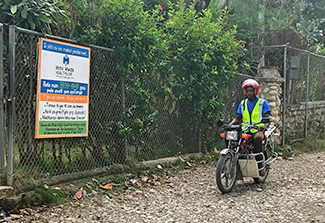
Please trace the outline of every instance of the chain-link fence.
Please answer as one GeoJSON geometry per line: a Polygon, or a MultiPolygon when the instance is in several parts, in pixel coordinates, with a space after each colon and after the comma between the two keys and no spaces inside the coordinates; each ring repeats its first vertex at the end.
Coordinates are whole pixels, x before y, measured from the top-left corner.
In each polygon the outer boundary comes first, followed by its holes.
{"type": "Polygon", "coordinates": [[[325,95],[325,57],[301,50],[293,48],[288,48],[288,68],[289,74],[287,80],[287,95],[286,95],[288,104],[286,114],[288,117],[287,129],[286,134],[289,140],[293,141],[296,139],[301,139],[306,137],[308,133],[317,133],[325,131],[323,127],[325,123],[324,117],[325,95]]]}
{"type": "Polygon", "coordinates": [[[11,131],[13,130],[12,146],[14,165],[14,184],[18,187],[22,187],[28,185],[33,185],[37,179],[45,178],[108,166],[114,163],[125,163],[125,157],[124,142],[122,138],[115,137],[114,131],[109,128],[109,124],[116,121],[122,113],[121,93],[122,91],[122,78],[116,74],[115,70],[116,66],[116,59],[113,50],[93,46],[91,49],[91,59],[90,94],[89,109],[91,112],[89,118],[89,137],[85,138],[38,139],[34,139],[35,129],[36,95],[38,56],[38,40],[41,34],[18,28],[11,27],[11,35],[14,45],[9,41],[13,48],[9,49],[15,53],[10,63],[11,70],[8,81],[11,90],[7,96],[6,100],[11,108],[8,112],[9,121],[8,126],[9,142],[11,131]],[[10,129],[10,118],[12,118],[13,124],[12,130],[10,129]]]}
{"type": "Polygon", "coordinates": [[[187,108],[178,103],[174,95],[167,93],[159,78],[159,73],[164,71],[157,71],[156,79],[139,79],[140,77],[125,79],[116,70],[119,61],[113,50],[97,46],[90,45],[91,51],[89,103],[89,136],[81,138],[63,138],[35,139],[35,124],[37,97],[38,57],[38,45],[40,37],[74,43],[72,40],[47,35],[12,26],[9,29],[9,38],[7,43],[1,45],[8,46],[8,74],[4,79],[6,88],[4,99],[6,111],[6,125],[5,132],[8,148],[8,163],[5,168],[7,173],[7,183],[21,189],[34,186],[45,180],[57,179],[55,181],[74,179],[84,172],[83,176],[98,173],[115,164],[128,164],[135,162],[183,154],[200,152],[204,146],[204,139],[209,132],[215,140],[216,132],[212,129],[200,129],[199,125],[185,112],[187,108]]]}
{"type": "Polygon", "coordinates": [[[254,48],[251,49],[250,63],[255,74],[258,74],[259,68],[272,67],[278,70],[279,74],[285,79],[282,98],[283,127],[282,132],[284,131],[282,143],[304,139],[308,133],[316,133],[324,131],[323,127],[325,123],[324,117],[325,91],[325,75],[324,71],[325,65],[325,57],[310,52],[306,50],[299,49],[285,45],[277,45],[254,48]]]}
{"type": "Polygon", "coordinates": [[[141,87],[145,92],[137,92],[137,86],[129,82],[126,83],[126,106],[129,117],[137,117],[138,122],[129,123],[129,127],[141,129],[138,132],[127,137],[128,154],[130,158],[139,161],[149,160],[171,156],[178,154],[194,153],[200,151],[199,140],[199,132],[196,123],[191,123],[191,118],[187,116],[182,105],[178,104],[176,98],[171,94],[167,94],[164,89],[164,88],[158,80],[153,79],[148,81],[142,80],[141,83],[141,87]],[[144,99],[149,101],[148,105],[142,105],[144,99]]]}
{"type": "Polygon", "coordinates": [[[223,97],[220,101],[224,103],[222,114],[224,119],[230,122],[231,121],[235,118],[239,104],[244,98],[245,97],[243,93],[242,86],[242,84],[246,79],[255,77],[251,76],[245,74],[237,73],[235,77],[230,81],[228,82],[222,87],[223,97]]]}
{"type": "MultiPolygon", "coordinates": [[[[0,75],[4,74],[4,106],[4,145],[8,146],[7,154],[0,157],[0,164],[6,168],[7,176],[7,182],[21,188],[32,186],[36,184],[41,180],[53,178],[68,179],[82,172],[89,176],[94,170],[103,170],[115,164],[125,164],[171,156],[178,154],[193,153],[211,150],[211,146],[216,146],[217,142],[222,143],[221,139],[217,140],[216,123],[200,123],[198,118],[185,111],[191,109],[187,103],[180,103],[168,89],[167,85],[161,77],[165,75],[161,69],[153,76],[140,75],[126,79],[116,71],[119,60],[113,50],[97,46],[91,46],[89,113],[89,136],[80,138],[34,139],[37,92],[38,40],[43,34],[11,26],[6,44],[0,44],[0,63],[5,60],[5,73],[0,69],[0,75]],[[8,52],[8,57],[1,61],[1,52],[8,52]]],[[[257,48],[252,48],[250,60],[251,68],[250,75],[238,74],[229,80],[219,81],[218,86],[221,90],[217,100],[220,104],[217,112],[225,121],[231,121],[235,116],[238,105],[243,98],[241,86],[244,80],[255,76],[262,67],[275,67],[286,80],[282,98],[284,108],[283,117],[285,137],[290,140],[305,136],[307,131],[315,130],[312,126],[322,128],[324,120],[318,117],[324,117],[325,106],[319,100],[324,100],[325,84],[323,70],[324,58],[306,51],[295,49],[284,45],[280,46],[257,48]]],[[[71,40],[45,35],[50,39],[61,40],[70,43],[75,43],[71,40]]]]}

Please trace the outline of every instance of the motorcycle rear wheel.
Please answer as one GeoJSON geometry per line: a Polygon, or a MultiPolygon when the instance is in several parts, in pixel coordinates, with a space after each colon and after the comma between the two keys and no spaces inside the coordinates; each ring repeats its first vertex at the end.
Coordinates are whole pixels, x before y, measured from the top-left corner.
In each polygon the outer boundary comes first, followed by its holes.
{"type": "Polygon", "coordinates": [[[216,170],[216,182],[219,189],[222,193],[227,193],[231,192],[231,191],[234,186],[236,181],[237,171],[237,163],[234,159],[236,158],[231,155],[231,153],[227,153],[226,155],[221,155],[218,161],[218,162],[216,170]]]}

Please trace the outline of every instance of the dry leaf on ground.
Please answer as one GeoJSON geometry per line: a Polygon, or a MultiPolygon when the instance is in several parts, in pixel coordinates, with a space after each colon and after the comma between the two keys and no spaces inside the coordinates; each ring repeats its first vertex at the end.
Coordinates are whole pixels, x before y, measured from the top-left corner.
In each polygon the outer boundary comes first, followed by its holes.
{"type": "Polygon", "coordinates": [[[153,175],[153,181],[154,181],[158,180],[158,176],[153,174],[152,177],[153,175]]]}
{"type": "Polygon", "coordinates": [[[100,188],[107,190],[111,190],[113,187],[113,185],[111,184],[107,184],[104,186],[100,185],[100,188]]]}
{"type": "Polygon", "coordinates": [[[83,194],[84,193],[80,190],[75,193],[75,198],[80,199],[82,198],[83,194]]]}
{"type": "Polygon", "coordinates": [[[27,211],[23,209],[21,209],[20,212],[21,215],[29,215],[31,214],[27,211]]]}

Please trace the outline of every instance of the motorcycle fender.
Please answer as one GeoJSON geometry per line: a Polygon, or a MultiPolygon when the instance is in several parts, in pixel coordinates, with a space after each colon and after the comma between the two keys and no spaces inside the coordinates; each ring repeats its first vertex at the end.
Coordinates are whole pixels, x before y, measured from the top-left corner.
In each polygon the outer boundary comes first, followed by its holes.
{"type": "Polygon", "coordinates": [[[225,155],[229,153],[230,151],[230,149],[228,148],[223,149],[220,153],[220,155],[225,155]]]}

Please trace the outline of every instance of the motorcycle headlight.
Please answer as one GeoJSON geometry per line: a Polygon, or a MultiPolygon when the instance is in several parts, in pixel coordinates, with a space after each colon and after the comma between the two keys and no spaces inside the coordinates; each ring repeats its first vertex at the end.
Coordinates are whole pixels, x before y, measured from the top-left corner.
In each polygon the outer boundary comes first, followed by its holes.
{"type": "Polygon", "coordinates": [[[238,140],[238,132],[236,131],[227,131],[226,136],[226,140],[238,140]]]}

